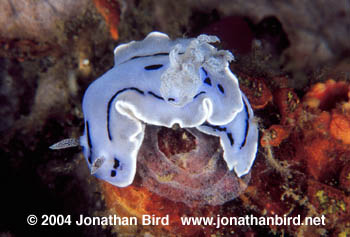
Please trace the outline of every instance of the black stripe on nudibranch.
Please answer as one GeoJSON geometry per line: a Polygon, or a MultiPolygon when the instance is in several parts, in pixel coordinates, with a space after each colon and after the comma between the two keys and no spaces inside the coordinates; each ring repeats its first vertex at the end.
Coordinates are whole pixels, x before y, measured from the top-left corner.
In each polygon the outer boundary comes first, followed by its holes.
{"type": "Polygon", "coordinates": [[[222,127],[214,125],[212,125],[206,122],[207,123],[202,124],[202,126],[206,126],[211,128],[215,130],[216,132],[216,130],[222,132],[226,132],[227,130],[227,128],[226,127],[222,127]]]}
{"type": "Polygon", "coordinates": [[[226,133],[232,147],[234,144],[234,140],[232,136],[232,133],[226,133]]]}
{"type": "Polygon", "coordinates": [[[112,170],[111,173],[111,177],[115,177],[117,173],[115,170],[112,170]]]}
{"type": "Polygon", "coordinates": [[[199,92],[197,95],[195,95],[193,99],[196,99],[199,95],[207,93],[204,91],[199,92]]]}
{"type": "Polygon", "coordinates": [[[204,83],[210,86],[212,86],[212,85],[211,81],[209,77],[206,77],[204,81],[204,83]]]}
{"type": "Polygon", "coordinates": [[[92,146],[90,133],[89,124],[87,120],[86,123],[86,129],[87,137],[87,141],[89,148],[89,152],[88,161],[91,165],[92,163],[92,146]]]}
{"type": "Polygon", "coordinates": [[[156,64],[152,65],[146,66],[143,68],[146,70],[156,70],[164,66],[162,65],[164,64],[156,64]]]}
{"type": "Polygon", "coordinates": [[[120,166],[120,161],[116,158],[114,158],[114,163],[113,168],[116,169],[120,166]]]}
{"type": "Polygon", "coordinates": [[[89,122],[87,121],[86,120],[86,125],[87,139],[88,145],[91,150],[92,146],[90,134],[89,122]]]}
{"type": "Polygon", "coordinates": [[[223,86],[220,84],[217,85],[217,86],[220,92],[223,94],[225,93],[224,90],[223,86]]]}
{"type": "Polygon", "coordinates": [[[148,91],[148,95],[149,94],[153,96],[158,99],[163,100],[164,100],[164,98],[156,94],[151,91],[148,91]]]}
{"type": "Polygon", "coordinates": [[[234,140],[231,132],[227,132],[227,128],[225,127],[218,126],[214,125],[212,125],[206,122],[207,123],[202,124],[202,126],[206,126],[212,128],[214,131],[225,132],[228,138],[232,147],[234,144],[234,140]]]}
{"type": "Polygon", "coordinates": [[[125,88],[118,91],[112,96],[108,103],[107,110],[107,131],[109,139],[110,140],[112,140],[112,137],[110,133],[109,120],[110,122],[110,111],[113,100],[120,94],[126,91],[131,90],[135,91],[143,95],[144,95],[144,92],[141,90],[137,88],[133,87],[128,87],[130,88],[125,88]]]}
{"type": "Polygon", "coordinates": [[[247,115],[245,122],[246,123],[245,130],[245,136],[243,141],[240,147],[241,150],[246,144],[246,140],[248,135],[249,127],[249,115],[247,105],[244,99],[243,98],[244,107],[245,113],[246,111],[246,117],[247,115]]]}
{"type": "Polygon", "coordinates": [[[144,95],[144,92],[143,91],[139,89],[134,87],[130,87],[129,90],[132,90],[136,91],[141,94],[144,95]]]}
{"type": "MultiPolygon", "coordinates": [[[[161,52],[163,53],[158,53],[150,55],[140,55],[132,57],[129,59],[123,62],[124,63],[128,62],[128,61],[140,58],[150,57],[159,56],[167,56],[170,54],[167,52],[161,52]]],[[[180,54],[179,52],[179,55],[183,55],[184,53],[185,52],[181,52],[180,54]]]]}
{"type": "Polygon", "coordinates": [[[135,56],[129,59],[131,60],[139,58],[147,57],[158,56],[167,56],[170,54],[165,52],[163,53],[158,53],[151,55],[136,56],[135,56]]]}
{"type": "Polygon", "coordinates": [[[170,54],[166,52],[164,53],[157,53],[150,56],[166,56],[170,54]]]}
{"type": "Polygon", "coordinates": [[[208,74],[206,70],[202,67],[201,69],[202,69],[205,74],[205,76],[208,76],[208,74]]]}
{"type": "Polygon", "coordinates": [[[168,101],[175,101],[175,99],[173,98],[168,98],[168,101]]]}

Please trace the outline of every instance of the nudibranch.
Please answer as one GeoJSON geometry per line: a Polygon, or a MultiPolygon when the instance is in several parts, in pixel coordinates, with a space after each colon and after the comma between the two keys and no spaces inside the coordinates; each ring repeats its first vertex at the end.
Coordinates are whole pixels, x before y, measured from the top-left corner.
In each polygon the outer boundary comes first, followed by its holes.
{"type": "Polygon", "coordinates": [[[238,178],[248,173],[254,161],[257,152],[258,130],[251,106],[244,94],[240,91],[237,78],[229,69],[229,62],[234,59],[232,54],[225,50],[218,50],[210,44],[220,41],[216,36],[201,35],[196,38],[180,39],[172,40],[165,34],[158,32],[152,32],[143,40],[120,45],[114,51],[114,67],[108,71],[90,85],[86,91],[83,100],[83,108],[85,127],[84,132],[79,141],[92,174],[99,178],[119,187],[124,187],[129,185],[133,182],[136,171],[137,155],[144,138],[144,131],[147,124],[152,125],[170,127],[176,124],[183,128],[195,128],[204,133],[220,137],[220,142],[224,152],[223,156],[229,170],[234,170],[238,178]]]}

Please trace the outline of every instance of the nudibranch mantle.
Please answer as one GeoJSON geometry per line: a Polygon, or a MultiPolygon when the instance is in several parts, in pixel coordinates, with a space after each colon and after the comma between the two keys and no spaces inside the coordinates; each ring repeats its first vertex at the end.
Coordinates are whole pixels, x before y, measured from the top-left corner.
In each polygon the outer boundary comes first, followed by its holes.
{"type": "Polygon", "coordinates": [[[233,57],[229,51],[218,50],[210,44],[220,40],[215,36],[201,35],[195,38],[170,40],[167,35],[159,32],[152,32],[143,40],[120,45],[114,50],[115,60],[115,66],[90,85],[85,93],[83,100],[83,109],[85,125],[84,135],[79,139],[92,174],[116,186],[123,187],[130,185],[133,181],[136,171],[137,156],[144,137],[145,124],[170,127],[176,124],[184,128],[195,128],[204,133],[220,137],[220,142],[224,152],[223,157],[229,169],[234,170],[239,178],[248,173],[254,161],[257,152],[258,128],[251,108],[247,99],[239,89],[238,80],[230,70],[228,66],[233,57]]]}

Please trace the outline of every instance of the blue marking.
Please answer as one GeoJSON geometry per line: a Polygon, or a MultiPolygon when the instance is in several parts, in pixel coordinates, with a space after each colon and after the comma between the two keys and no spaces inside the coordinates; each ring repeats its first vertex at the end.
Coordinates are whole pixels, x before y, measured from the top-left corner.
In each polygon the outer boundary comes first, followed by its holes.
{"type": "Polygon", "coordinates": [[[206,77],[204,81],[204,83],[210,86],[212,86],[212,85],[211,81],[209,77],[206,77]]]}
{"type": "Polygon", "coordinates": [[[111,177],[115,177],[117,173],[115,170],[112,170],[111,173],[111,177]]]}
{"type": "Polygon", "coordinates": [[[114,164],[113,168],[116,169],[120,166],[120,161],[116,158],[114,158],[114,164]]]}
{"type": "Polygon", "coordinates": [[[164,66],[161,64],[154,64],[156,65],[152,65],[146,66],[143,68],[146,70],[156,70],[161,68],[162,67],[164,66]]]}
{"type": "Polygon", "coordinates": [[[221,84],[217,84],[217,86],[220,92],[223,94],[225,93],[224,90],[224,89],[221,84]]]}
{"type": "Polygon", "coordinates": [[[204,73],[206,77],[207,75],[208,77],[208,74],[206,70],[202,67],[201,68],[204,73]]]}

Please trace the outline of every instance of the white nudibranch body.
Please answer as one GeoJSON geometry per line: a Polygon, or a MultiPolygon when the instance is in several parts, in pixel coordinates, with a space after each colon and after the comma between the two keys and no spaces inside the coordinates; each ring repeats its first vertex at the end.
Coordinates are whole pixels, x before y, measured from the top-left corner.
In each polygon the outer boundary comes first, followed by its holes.
{"type": "Polygon", "coordinates": [[[254,161],[257,152],[258,130],[252,110],[247,99],[239,89],[238,80],[228,67],[233,57],[229,51],[219,50],[209,44],[220,40],[215,36],[201,35],[196,38],[170,40],[166,33],[152,32],[143,41],[134,41],[118,46],[115,50],[115,66],[91,84],[85,93],[83,100],[83,109],[85,124],[85,130],[83,135],[80,139],[80,144],[84,149],[84,155],[91,170],[95,176],[116,186],[123,187],[130,185],[133,181],[136,171],[137,155],[143,140],[145,124],[170,127],[177,123],[180,127],[196,128],[204,133],[220,137],[220,141],[224,151],[223,157],[229,169],[234,170],[238,178],[248,173],[254,161]]]}

